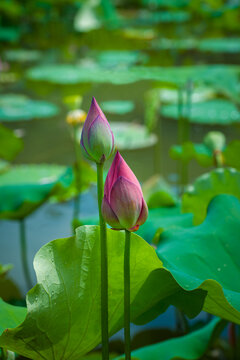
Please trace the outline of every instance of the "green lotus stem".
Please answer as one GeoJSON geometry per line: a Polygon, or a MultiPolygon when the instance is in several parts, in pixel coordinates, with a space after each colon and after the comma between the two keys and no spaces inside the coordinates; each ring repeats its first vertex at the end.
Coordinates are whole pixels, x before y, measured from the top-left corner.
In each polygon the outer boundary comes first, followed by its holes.
{"type": "Polygon", "coordinates": [[[72,224],[73,228],[73,233],[75,232],[76,224],[76,220],[80,219],[79,218],[80,209],[81,197],[80,190],[81,192],[81,155],[77,137],[77,133],[78,127],[77,125],[73,125],[73,134],[74,144],[75,156],[76,172],[75,177],[76,175],[75,183],[76,181],[76,186],[77,194],[74,199],[74,203],[73,220],[72,224]]]}
{"type": "MultiPolygon", "coordinates": [[[[183,108],[183,91],[182,87],[179,87],[178,94],[178,141],[179,145],[182,145],[186,139],[186,133],[187,133],[185,129],[186,119],[184,119],[183,108]]],[[[181,161],[180,165],[179,166],[179,180],[180,189],[184,190],[183,189],[183,187],[187,184],[188,180],[188,163],[181,161]]]]}
{"type": "Polygon", "coordinates": [[[178,90],[178,141],[179,145],[181,145],[183,141],[183,125],[184,127],[183,120],[183,91],[181,85],[178,90]]]}
{"type": "Polygon", "coordinates": [[[99,214],[100,232],[101,254],[101,320],[102,342],[102,360],[109,360],[109,354],[108,331],[108,269],[107,246],[107,239],[106,224],[103,218],[101,208],[103,196],[103,164],[97,164],[97,177],[98,199],[99,214]]]}
{"type": "Polygon", "coordinates": [[[183,312],[180,310],[176,308],[175,307],[176,322],[176,326],[177,330],[179,330],[185,334],[189,332],[189,327],[188,322],[183,312]]]}
{"type": "Polygon", "coordinates": [[[7,350],[6,350],[2,348],[1,349],[1,359],[3,360],[7,360],[7,350]]]}
{"type": "Polygon", "coordinates": [[[125,358],[126,360],[130,360],[131,358],[131,348],[130,327],[130,246],[131,232],[127,230],[125,230],[125,241],[124,262],[124,329],[125,351],[125,358]]]}
{"type": "Polygon", "coordinates": [[[234,323],[230,323],[229,326],[229,341],[232,351],[232,358],[233,360],[237,360],[238,359],[237,348],[237,337],[236,324],[234,323]]]}
{"type": "Polygon", "coordinates": [[[187,85],[186,94],[186,107],[187,113],[184,119],[185,120],[184,133],[184,141],[189,141],[190,137],[190,120],[191,116],[192,98],[192,82],[193,81],[189,80],[187,85]]]}
{"type": "Polygon", "coordinates": [[[28,288],[32,288],[33,286],[31,279],[30,272],[28,265],[27,256],[27,247],[26,234],[25,221],[26,220],[22,219],[19,221],[20,229],[20,234],[21,252],[21,256],[23,269],[25,278],[28,288]]]}
{"type": "Polygon", "coordinates": [[[214,155],[215,160],[216,164],[216,167],[219,168],[223,167],[224,165],[223,160],[223,156],[221,151],[216,151],[214,155]]]}
{"type": "MultiPolygon", "coordinates": [[[[179,88],[178,95],[178,125],[179,129],[178,134],[178,141],[181,146],[184,142],[185,142],[189,141],[190,135],[190,123],[191,109],[191,105],[192,89],[191,82],[189,82],[189,86],[187,87],[186,94],[186,112],[184,115],[183,109],[184,105],[183,98],[183,90],[180,86],[179,88]]],[[[183,189],[188,184],[189,180],[189,162],[185,162],[183,161],[181,162],[180,173],[180,180],[182,188],[183,189]]]]}

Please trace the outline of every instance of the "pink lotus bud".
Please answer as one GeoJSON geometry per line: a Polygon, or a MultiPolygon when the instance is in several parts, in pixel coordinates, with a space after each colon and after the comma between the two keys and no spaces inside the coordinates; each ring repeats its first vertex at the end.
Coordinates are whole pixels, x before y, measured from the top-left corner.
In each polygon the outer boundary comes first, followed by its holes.
{"type": "Polygon", "coordinates": [[[105,116],[99,106],[95,98],[93,97],[91,105],[85,122],[82,130],[81,139],[81,147],[84,154],[87,158],[97,163],[102,163],[112,155],[114,148],[114,138],[109,124],[105,116]]]}
{"type": "Polygon", "coordinates": [[[137,231],[140,225],[141,225],[146,221],[148,214],[148,210],[147,205],[144,199],[141,187],[136,177],[122,157],[119,152],[117,152],[107,176],[104,188],[104,197],[102,203],[102,213],[105,220],[113,229],[126,229],[130,231],[137,231]]]}

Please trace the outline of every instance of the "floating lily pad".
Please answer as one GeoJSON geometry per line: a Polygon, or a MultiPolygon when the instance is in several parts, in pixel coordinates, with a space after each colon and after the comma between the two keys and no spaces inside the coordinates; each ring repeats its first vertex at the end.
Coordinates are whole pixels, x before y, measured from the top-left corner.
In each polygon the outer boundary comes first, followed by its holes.
{"type": "Polygon", "coordinates": [[[19,29],[11,27],[0,27],[0,39],[1,41],[16,42],[19,38],[20,37],[20,33],[19,29]]]}
{"type": "Polygon", "coordinates": [[[231,142],[230,142],[224,151],[224,156],[225,162],[227,165],[237,169],[238,170],[240,170],[240,155],[239,157],[240,151],[240,142],[239,140],[235,140],[231,142]]]}
{"type": "MultiPolygon", "coordinates": [[[[234,196],[220,195],[211,202],[205,222],[199,226],[183,229],[170,230],[162,234],[162,238],[157,250],[158,256],[163,260],[163,264],[156,255],[154,249],[138,236],[133,233],[131,237],[131,320],[138,323],[145,322],[161,313],[171,304],[177,305],[191,317],[196,316],[202,309],[233,322],[240,323],[240,312],[239,255],[239,240],[236,235],[240,230],[240,202],[234,196]]],[[[76,360],[96,347],[101,342],[100,271],[100,243],[98,226],[82,226],[77,229],[75,237],[55,240],[43,246],[35,257],[34,266],[37,274],[38,284],[28,293],[27,300],[28,314],[21,325],[0,334],[0,345],[34,360],[44,357],[49,360],[62,358],[76,360]]],[[[125,241],[124,232],[108,230],[109,276],[109,324],[110,336],[123,326],[123,260],[125,241]]]]}
{"type": "MultiPolygon", "coordinates": [[[[206,100],[212,99],[215,95],[215,92],[213,88],[207,87],[202,86],[200,87],[194,88],[191,95],[191,102],[194,103],[202,102],[206,100]]],[[[179,92],[177,89],[163,88],[159,89],[160,99],[162,103],[171,103],[178,104],[179,92]]],[[[187,95],[185,91],[183,94],[183,102],[186,103],[187,99],[187,95]]]]}
{"type": "Polygon", "coordinates": [[[16,73],[10,72],[0,72],[0,84],[11,83],[16,81],[17,79],[18,78],[16,73]]]}
{"type": "Polygon", "coordinates": [[[181,23],[189,21],[191,17],[191,14],[187,12],[183,11],[166,11],[168,10],[162,11],[157,11],[153,12],[147,11],[145,10],[140,13],[139,17],[135,19],[135,23],[138,25],[144,25],[146,26],[153,25],[161,23],[181,23]]]}
{"type": "Polygon", "coordinates": [[[4,53],[5,58],[9,61],[14,61],[22,63],[26,62],[30,62],[37,61],[42,57],[42,53],[38,50],[20,49],[11,49],[13,50],[9,50],[4,53]]]}
{"type": "MultiPolygon", "coordinates": [[[[226,125],[240,122],[240,112],[236,106],[232,102],[225,100],[215,99],[217,100],[206,101],[208,102],[192,103],[191,109],[190,122],[195,123],[207,124],[211,125],[215,124],[226,125]]],[[[167,105],[162,106],[161,111],[162,115],[177,120],[178,118],[178,106],[173,104],[167,105]]]]}
{"type": "Polygon", "coordinates": [[[58,113],[58,107],[55,105],[49,102],[37,100],[32,100],[27,97],[23,95],[13,94],[8,94],[4,95],[0,95],[0,120],[5,121],[13,121],[30,120],[36,118],[42,118],[54,116],[58,113]]]}
{"type": "Polygon", "coordinates": [[[225,38],[217,38],[205,39],[199,42],[198,49],[202,51],[214,52],[219,53],[223,52],[228,53],[239,53],[240,51],[240,38],[232,38],[229,37],[225,38]]]}
{"type": "MultiPolygon", "coordinates": [[[[168,360],[177,360],[175,359],[188,360],[196,360],[201,358],[210,346],[213,341],[218,337],[225,326],[226,326],[226,322],[219,319],[215,318],[205,326],[184,336],[164,341],[160,343],[148,346],[132,351],[131,355],[133,359],[134,358],[141,360],[157,360],[161,359],[168,360]]],[[[121,356],[114,360],[123,360],[126,358],[121,356]]]]}
{"type": "Polygon", "coordinates": [[[15,135],[13,131],[7,128],[0,124],[0,145],[1,143],[0,150],[0,159],[4,159],[11,162],[22,149],[23,147],[23,141],[15,135]]]}
{"type": "Polygon", "coordinates": [[[240,173],[234,169],[230,168],[219,168],[221,169],[216,169],[197,178],[193,184],[188,187],[182,198],[182,211],[188,213],[190,212],[194,214],[194,223],[199,224],[203,221],[206,215],[208,205],[212,198],[221,193],[234,195],[240,199],[240,173]]]}
{"type": "Polygon", "coordinates": [[[116,146],[119,150],[126,150],[137,149],[154,146],[158,140],[156,134],[150,134],[145,126],[137,124],[132,123],[120,122],[111,123],[111,128],[114,135],[116,146]]]}
{"type": "Polygon", "coordinates": [[[212,153],[208,147],[206,145],[202,144],[194,144],[191,142],[186,142],[182,145],[175,145],[171,147],[170,152],[170,156],[175,160],[180,160],[184,162],[188,162],[194,159],[202,166],[212,166],[214,165],[214,161],[212,153]]]}
{"type": "Polygon", "coordinates": [[[147,221],[141,226],[137,232],[137,234],[144,238],[148,243],[158,243],[160,237],[163,231],[176,227],[191,227],[193,223],[193,214],[181,214],[181,207],[178,203],[176,206],[168,207],[164,207],[152,209],[149,209],[149,213],[147,221]]]}
{"type": "Polygon", "coordinates": [[[148,59],[148,55],[143,53],[139,51],[115,50],[111,50],[106,51],[103,51],[97,55],[97,59],[99,64],[103,67],[108,68],[119,66],[131,66],[137,63],[145,63],[148,59]]]}
{"type": "Polygon", "coordinates": [[[23,218],[31,213],[52,195],[60,190],[68,188],[72,182],[73,175],[71,170],[63,166],[55,165],[17,165],[12,167],[7,171],[0,175],[0,218],[15,219],[23,218]]]}
{"type": "Polygon", "coordinates": [[[134,110],[134,103],[131,101],[117,100],[114,100],[110,101],[106,101],[101,103],[101,107],[103,111],[108,113],[122,115],[126,114],[134,110]]]}
{"type": "Polygon", "coordinates": [[[174,206],[177,204],[178,200],[176,196],[169,185],[164,179],[164,178],[158,175],[155,175],[145,182],[142,187],[144,196],[149,208],[169,207],[174,206]]]}
{"type": "Polygon", "coordinates": [[[124,28],[122,31],[123,35],[127,38],[141,40],[151,40],[157,35],[155,30],[151,28],[148,29],[144,28],[145,29],[137,28],[124,28]]]}
{"type": "Polygon", "coordinates": [[[195,83],[220,84],[224,88],[226,82],[229,82],[229,77],[233,82],[233,79],[237,81],[237,75],[240,71],[240,67],[232,65],[203,65],[195,66],[173,67],[153,67],[135,66],[127,68],[109,69],[105,69],[99,66],[85,66],[65,64],[55,64],[53,65],[44,65],[31,68],[26,72],[26,76],[31,80],[46,81],[59,84],[75,84],[83,82],[102,83],[125,84],[143,80],[150,80],[179,85],[183,85],[190,79],[195,83]]]}
{"type": "Polygon", "coordinates": [[[225,142],[226,140],[224,134],[220,132],[209,132],[204,138],[203,143],[197,144],[190,142],[186,142],[181,145],[175,145],[171,147],[170,151],[170,155],[173,159],[182,161],[187,163],[194,159],[202,166],[222,166],[223,164],[238,169],[240,165],[239,158],[238,154],[240,150],[240,141],[231,142],[227,147],[225,142]]]}
{"type": "Polygon", "coordinates": [[[153,40],[151,44],[153,49],[169,50],[173,49],[184,50],[191,50],[196,48],[197,44],[197,40],[195,39],[188,38],[184,39],[175,39],[161,38],[163,39],[159,39],[153,40]]]}
{"type": "Polygon", "coordinates": [[[167,0],[142,0],[142,3],[145,5],[153,7],[158,7],[156,6],[163,7],[168,7],[179,8],[188,6],[190,1],[188,0],[171,0],[171,2],[170,2],[167,0]]]}

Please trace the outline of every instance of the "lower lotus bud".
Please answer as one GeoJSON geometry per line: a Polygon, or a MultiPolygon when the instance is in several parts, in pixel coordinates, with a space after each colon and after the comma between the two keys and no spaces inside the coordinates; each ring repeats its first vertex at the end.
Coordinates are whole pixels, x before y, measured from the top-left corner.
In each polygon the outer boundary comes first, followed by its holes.
{"type": "Polygon", "coordinates": [[[104,198],[102,204],[102,212],[105,220],[113,229],[126,229],[130,231],[135,231],[146,221],[148,214],[148,209],[145,201],[143,197],[142,190],[136,177],[118,152],[117,153],[108,173],[104,190],[104,198]]]}

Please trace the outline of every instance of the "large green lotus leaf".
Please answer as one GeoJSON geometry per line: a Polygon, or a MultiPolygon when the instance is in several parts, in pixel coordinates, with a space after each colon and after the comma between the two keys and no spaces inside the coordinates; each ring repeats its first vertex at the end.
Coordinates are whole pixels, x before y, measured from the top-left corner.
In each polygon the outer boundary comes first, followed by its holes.
{"type": "Polygon", "coordinates": [[[42,165],[19,165],[13,166],[7,171],[0,175],[0,218],[15,219],[19,219],[28,215],[38,207],[51,196],[63,189],[67,189],[72,182],[73,175],[71,169],[58,165],[49,165],[46,164],[42,165]]]}
{"type": "Polygon", "coordinates": [[[231,142],[230,142],[224,151],[224,158],[227,165],[237,169],[238,170],[240,170],[240,155],[239,157],[240,151],[240,142],[239,140],[235,140],[231,142]]]}
{"type": "MultiPolygon", "coordinates": [[[[188,334],[184,336],[168,340],[132,351],[131,356],[137,359],[142,360],[160,360],[158,359],[167,360],[192,360],[201,358],[208,349],[212,343],[221,332],[226,325],[226,322],[217,318],[215,318],[206,325],[199,329],[188,334]]],[[[121,356],[114,360],[123,360],[126,358],[121,356]]]]}
{"type": "Polygon", "coordinates": [[[182,200],[182,211],[188,213],[190,212],[194,214],[194,224],[200,224],[204,219],[206,215],[208,205],[212,198],[219,194],[230,194],[235,196],[240,199],[240,172],[239,172],[232,168],[220,168],[211,171],[211,172],[204,174],[197,178],[193,184],[189,186],[183,195],[182,200]]]}
{"type": "MultiPolygon", "coordinates": [[[[207,219],[200,226],[187,229],[178,229],[165,232],[158,248],[158,254],[164,261],[171,271],[163,267],[154,249],[139,236],[131,234],[131,320],[138,323],[146,322],[165,311],[169,304],[177,305],[190,316],[195,316],[203,309],[228,320],[240,323],[240,299],[239,277],[238,234],[240,230],[240,203],[234,196],[222,195],[214,199],[209,209],[207,219]],[[219,224],[219,216],[222,220],[219,224]]],[[[3,333],[0,338],[0,345],[32,359],[44,358],[49,360],[68,359],[76,360],[94,348],[101,341],[100,320],[100,245],[98,226],[80,226],[74,237],[52,241],[41,248],[35,258],[34,262],[38,283],[28,294],[27,299],[28,314],[24,322],[15,328],[3,333]]],[[[109,300],[109,322],[110,334],[116,333],[123,325],[123,272],[124,232],[120,231],[108,230],[109,300]]]]}
{"type": "Polygon", "coordinates": [[[6,303],[0,298],[0,334],[5,330],[11,328],[13,328],[17,326],[23,322],[25,318],[27,313],[27,309],[23,307],[14,306],[6,303]]]}
{"type": "MultiPolygon", "coordinates": [[[[34,262],[38,283],[28,294],[27,299],[28,315],[22,324],[16,328],[3,333],[0,339],[0,345],[32,359],[78,359],[83,355],[91,350],[101,341],[100,312],[100,249],[99,226],[81,226],[76,231],[76,236],[71,238],[55,240],[42,247],[36,256],[34,262]]],[[[109,324],[111,335],[123,326],[123,272],[124,232],[108,230],[109,272],[109,324]]],[[[131,234],[131,279],[132,285],[131,298],[133,302],[151,272],[162,267],[161,263],[152,247],[137,235],[131,234]]],[[[142,295],[136,306],[132,306],[132,318],[141,314],[142,310],[147,309],[149,304],[142,295]]],[[[169,289],[165,291],[169,293],[169,289]]]]}
{"type": "Polygon", "coordinates": [[[190,79],[198,83],[217,84],[225,89],[226,82],[229,87],[233,81],[237,81],[237,74],[240,71],[239,66],[229,65],[204,65],[194,66],[172,67],[153,67],[135,66],[128,68],[121,68],[105,69],[99,66],[93,66],[89,67],[77,65],[65,64],[55,64],[53,65],[44,65],[31,68],[26,72],[26,76],[32,80],[37,80],[46,81],[59,84],[75,84],[85,82],[101,83],[124,84],[132,83],[137,81],[146,80],[150,80],[179,85],[183,85],[190,79]],[[230,85],[229,84],[229,79],[231,80],[230,85]]]}
{"type": "MultiPolygon", "coordinates": [[[[226,125],[240,122],[240,112],[236,106],[231,102],[227,100],[220,99],[212,100],[206,102],[196,103],[192,103],[191,108],[190,122],[197,123],[213,125],[215,124],[226,125]]],[[[179,115],[178,114],[178,106],[174,104],[166,105],[161,107],[161,111],[162,115],[177,120],[179,115]]]]}
{"type": "Polygon", "coordinates": [[[186,142],[182,145],[175,145],[170,148],[170,156],[175,160],[180,160],[184,162],[188,162],[194,159],[202,166],[213,166],[214,163],[212,154],[210,150],[206,145],[202,144],[194,144],[191,142],[186,142]]]}
{"type": "Polygon", "coordinates": [[[125,100],[113,100],[109,101],[105,101],[101,103],[101,107],[104,112],[113,114],[124,115],[134,110],[135,105],[134,104],[132,101],[125,100]]]}
{"type": "MultiPolygon", "coordinates": [[[[157,250],[157,254],[162,261],[164,265],[171,273],[180,286],[187,291],[190,291],[197,288],[206,291],[202,306],[204,310],[218,316],[227,319],[233,318],[233,322],[240,323],[240,285],[238,280],[240,269],[239,248],[240,244],[239,240],[240,228],[240,202],[236,197],[229,195],[222,194],[214,198],[209,205],[206,220],[201,224],[194,227],[182,229],[170,230],[163,233],[157,250]]],[[[199,293],[198,300],[203,294],[199,293]]],[[[181,301],[179,296],[177,302],[181,301]]],[[[191,295],[188,300],[191,301],[191,295]]]]}
{"type": "Polygon", "coordinates": [[[158,243],[161,233],[166,230],[173,227],[188,227],[192,226],[193,222],[193,215],[189,213],[190,214],[182,214],[180,205],[168,207],[162,207],[149,210],[149,214],[146,222],[141,226],[137,232],[137,234],[144,238],[148,243],[155,242],[153,243],[158,243]]]}
{"type": "Polygon", "coordinates": [[[145,54],[138,51],[116,50],[106,50],[108,51],[103,51],[98,54],[97,57],[98,62],[100,66],[107,68],[108,67],[113,68],[117,66],[131,66],[137,63],[144,63],[148,60],[148,56],[145,54]]]}
{"type": "Polygon", "coordinates": [[[5,127],[1,124],[0,125],[0,144],[1,142],[0,151],[0,158],[11,162],[22,149],[23,147],[23,141],[15,135],[13,131],[5,127]]]}
{"type": "Polygon", "coordinates": [[[22,63],[27,62],[31,62],[39,60],[42,56],[42,54],[39,50],[35,50],[23,49],[19,48],[21,49],[14,49],[8,50],[4,53],[4,57],[9,61],[14,61],[22,63]]]}
{"type": "Polygon", "coordinates": [[[240,38],[232,38],[229,37],[225,38],[218,38],[204,39],[199,42],[198,47],[199,50],[204,51],[220,53],[220,52],[231,53],[239,53],[240,51],[240,38]]]}
{"type": "Polygon", "coordinates": [[[32,100],[27,97],[23,95],[15,94],[5,94],[0,96],[0,120],[5,121],[12,121],[31,120],[35,118],[42,118],[54,116],[58,113],[58,107],[55,105],[49,102],[37,100],[32,100]]]}

